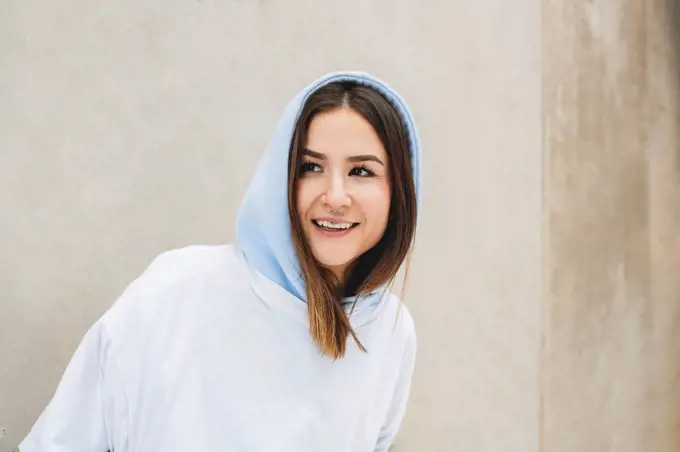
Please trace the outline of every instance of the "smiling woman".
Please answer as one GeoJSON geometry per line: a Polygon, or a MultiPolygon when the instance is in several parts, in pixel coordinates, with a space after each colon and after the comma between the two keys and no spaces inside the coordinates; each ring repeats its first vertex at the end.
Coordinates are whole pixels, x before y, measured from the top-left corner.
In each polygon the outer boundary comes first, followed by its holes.
{"type": "Polygon", "coordinates": [[[289,103],[255,172],[238,214],[236,243],[217,246],[190,246],[161,253],[89,330],[71,360],[50,403],[20,446],[20,451],[169,452],[232,450],[254,452],[386,452],[394,440],[407,407],[416,353],[416,331],[410,313],[388,289],[411,250],[416,227],[419,156],[418,134],[405,103],[388,85],[366,73],[330,73],[307,86],[289,103]]]}
{"type": "Polygon", "coordinates": [[[351,327],[339,298],[365,295],[392,281],[411,248],[417,221],[415,186],[405,127],[396,109],[373,88],[345,82],[326,85],[311,95],[303,108],[293,137],[289,162],[289,210],[295,246],[305,280],[312,337],[329,356],[340,357],[344,354],[348,333],[362,347],[351,327]]]}
{"type": "Polygon", "coordinates": [[[290,179],[297,194],[291,205],[298,216],[315,257],[320,263],[333,272],[339,283],[344,283],[345,270],[353,260],[377,244],[386,227],[389,210],[391,185],[388,170],[382,162],[387,160],[386,152],[373,127],[358,113],[348,108],[341,108],[315,116],[311,122],[308,132],[302,162],[297,161],[298,151],[292,156],[300,170],[290,179]],[[345,236],[348,240],[325,240],[345,236]],[[356,155],[357,151],[370,153],[367,155],[356,155]],[[309,150],[322,149],[323,153],[309,150]],[[322,234],[315,233],[320,229],[322,234]]]}

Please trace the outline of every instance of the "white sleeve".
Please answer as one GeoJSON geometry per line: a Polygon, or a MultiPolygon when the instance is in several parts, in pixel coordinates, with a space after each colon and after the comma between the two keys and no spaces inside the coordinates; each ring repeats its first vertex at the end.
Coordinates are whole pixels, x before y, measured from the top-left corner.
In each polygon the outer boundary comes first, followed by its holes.
{"type": "Polygon", "coordinates": [[[415,365],[416,351],[416,338],[414,333],[406,347],[398,381],[395,387],[391,406],[388,412],[386,420],[382,428],[374,452],[387,452],[392,445],[396,437],[404,417],[411,390],[411,383],[415,365]]]}
{"type": "Polygon", "coordinates": [[[71,359],[51,400],[40,416],[28,435],[19,446],[20,452],[102,452],[120,450],[121,435],[126,429],[126,403],[120,387],[115,384],[115,375],[113,363],[108,359],[104,328],[100,320],[89,329],[71,359]]]}

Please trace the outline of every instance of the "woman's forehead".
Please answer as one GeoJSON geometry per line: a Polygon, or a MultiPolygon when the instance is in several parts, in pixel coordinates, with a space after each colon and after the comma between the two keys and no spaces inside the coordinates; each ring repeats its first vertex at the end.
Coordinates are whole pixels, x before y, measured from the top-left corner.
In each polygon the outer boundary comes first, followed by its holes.
{"type": "MultiPolygon", "coordinates": [[[[305,147],[316,154],[321,154],[328,158],[340,157],[349,158],[353,156],[370,154],[377,155],[383,155],[386,151],[377,133],[371,124],[360,114],[348,108],[342,108],[319,114],[312,119],[308,128],[305,147]]],[[[315,157],[323,158],[321,155],[315,157]]]]}

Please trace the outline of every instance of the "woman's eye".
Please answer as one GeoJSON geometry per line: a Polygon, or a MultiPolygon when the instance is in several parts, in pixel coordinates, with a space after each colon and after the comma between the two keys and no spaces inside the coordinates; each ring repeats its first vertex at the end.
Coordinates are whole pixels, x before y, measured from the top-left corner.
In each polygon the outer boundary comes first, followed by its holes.
{"type": "Polygon", "coordinates": [[[321,171],[321,167],[317,164],[310,162],[306,162],[302,164],[300,168],[300,172],[304,174],[304,173],[315,172],[321,171]]]}
{"type": "Polygon", "coordinates": [[[375,175],[375,173],[365,166],[361,166],[353,168],[350,174],[362,177],[370,177],[375,175]]]}

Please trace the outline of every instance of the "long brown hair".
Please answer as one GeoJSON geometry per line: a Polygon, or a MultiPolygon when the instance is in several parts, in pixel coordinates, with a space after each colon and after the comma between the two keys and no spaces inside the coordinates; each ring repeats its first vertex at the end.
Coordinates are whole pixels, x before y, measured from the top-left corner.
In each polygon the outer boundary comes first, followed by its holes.
{"type": "Polygon", "coordinates": [[[351,325],[342,303],[344,297],[355,296],[355,300],[385,285],[391,286],[401,265],[410,254],[414,240],[417,220],[416,194],[408,141],[404,124],[399,114],[389,101],[374,89],[351,83],[339,82],[325,85],[311,94],[303,107],[292,138],[288,169],[288,197],[289,213],[293,241],[305,283],[311,335],[316,344],[328,356],[337,360],[345,355],[347,337],[351,335],[361,350],[365,351],[351,325]],[[387,226],[381,240],[372,248],[360,256],[348,268],[344,283],[340,284],[330,271],[322,267],[315,258],[303,231],[297,212],[296,198],[298,176],[309,125],[315,115],[339,108],[349,108],[358,113],[372,125],[379,137],[388,155],[391,190],[391,201],[387,226]]]}

